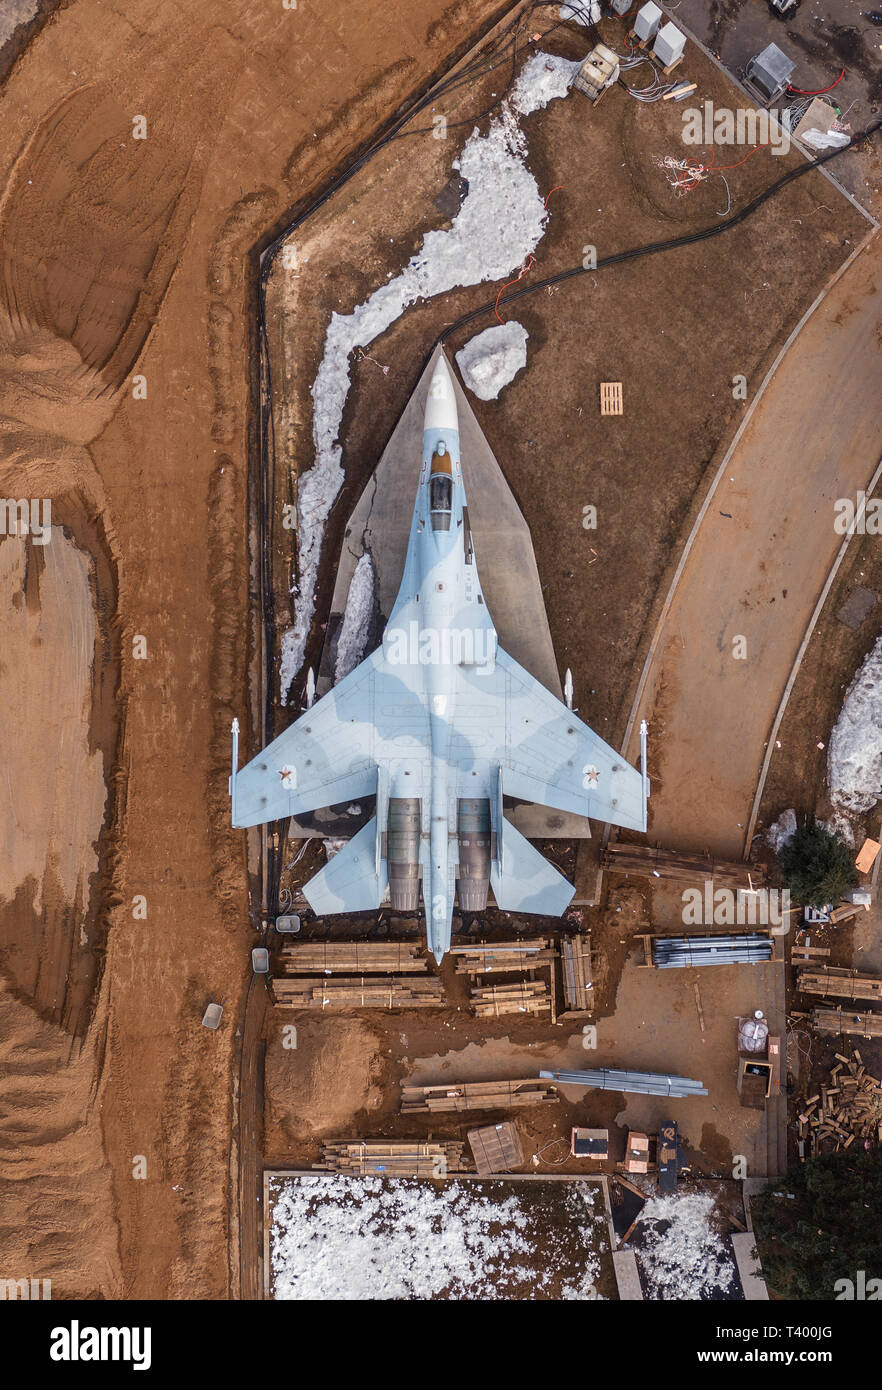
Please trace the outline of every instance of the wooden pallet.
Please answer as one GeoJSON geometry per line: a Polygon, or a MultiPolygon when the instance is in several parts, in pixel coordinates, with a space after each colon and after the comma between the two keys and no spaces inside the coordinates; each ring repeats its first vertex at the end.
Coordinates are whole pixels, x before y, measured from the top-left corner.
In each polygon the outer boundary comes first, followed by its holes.
{"type": "Polygon", "coordinates": [[[797,988],[803,992],[853,1000],[882,1001],[882,977],[863,974],[851,969],[817,965],[798,970],[797,988]]]}
{"type": "Polygon", "coordinates": [[[623,395],[621,382],[601,382],[600,387],[600,416],[623,416],[623,395]]]}
{"type": "Polygon", "coordinates": [[[766,872],[763,867],[715,859],[712,855],[690,854],[643,845],[615,843],[608,845],[601,855],[601,864],[610,872],[629,873],[697,884],[710,880],[717,886],[748,889],[758,889],[766,885],[766,872]]]}
{"type": "Polygon", "coordinates": [[[321,1170],[358,1175],[377,1175],[391,1177],[445,1177],[448,1173],[462,1171],[464,1145],[458,1141],[429,1142],[419,1141],[390,1142],[386,1141],[363,1141],[351,1143],[325,1144],[322,1148],[322,1161],[314,1166],[321,1170]]]}
{"type": "Polygon", "coordinates": [[[557,1089],[545,1081],[534,1079],[519,1080],[450,1082],[427,1086],[402,1086],[401,1091],[401,1114],[434,1113],[517,1108],[558,1102],[560,1098],[557,1089]]]}
{"type": "Polygon", "coordinates": [[[471,990],[472,1010],[477,1017],[497,1017],[514,1013],[540,1014],[551,1011],[552,1005],[549,989],[544,981],[525,981],[516,983],[477,987],[471,990]]]}
{"type": "Polygon", "coordinates": [[[482,1176],[509,1172],[524,1165],[524,1156],[519,1133],[515,1124],[511,1122],[504,1122],[498,1125],[467,1131],[467,1139],[472,1152],[478,1174],[482,1176]]]}
{"type": "Polygon", "coordinates": [[[287,943],[281,948],[280,961],[284,975],[325,973],[362,974],[377,973],[391,975],[406,973],[425,973],[429,968],[428,958],[420,955],[421,947],[416,943],[390,941],[376,942],[342,942],[300,941],[287,943]]]}
{"type": "Polygon", "coordinates": [[[593,993],[590,934],[575,936],[562,936],[560,942],[561,965],[563,978],[563,988],[567,1014],[579,1014],[591,1012],[593,1008],[593,993]]]}
{"type": "Polygon", "coordinates": [[[358,1008],[405,1009],[443,1007],[441,980],[435,977],[421,979],[407,976],[339,978],[308,977],[276,978],[272,980],[272,996],[274,1003],[282,1007],[302,1009],[335,1009],[358,1008]]]}

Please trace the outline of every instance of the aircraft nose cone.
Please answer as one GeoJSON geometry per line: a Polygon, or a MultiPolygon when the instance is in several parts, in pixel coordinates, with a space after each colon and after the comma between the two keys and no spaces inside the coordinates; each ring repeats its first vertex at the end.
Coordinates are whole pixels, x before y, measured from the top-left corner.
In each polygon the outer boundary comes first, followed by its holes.
{"type": "Polygon", "coordinates": [[[424,429],[445,429],[458,430],[458,418],[453,381],[443,354],[440,354],[430,384],[426,405],[424,429]]]}

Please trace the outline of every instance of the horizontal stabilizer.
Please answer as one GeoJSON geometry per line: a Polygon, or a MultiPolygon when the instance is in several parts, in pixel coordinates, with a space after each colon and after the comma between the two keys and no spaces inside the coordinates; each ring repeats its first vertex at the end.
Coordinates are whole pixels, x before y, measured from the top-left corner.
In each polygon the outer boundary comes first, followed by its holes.
{"type": "Polygon", "coordinates": [[[512,824],[503,818],[502,827],[501,872],[495,859],[491,866],[491,885],[498,907],[503,910],[554,916],[562,916],[576,890],[512,824]]]}
{"type": "Polygon", "coordinates": [[[377,855],[377,821],[374,817],[304,886],[304,894],[314,912],[319,916],[330,913],[367,911],[377,909],[384,898],[388,882],[386,861],[377,855]]]}

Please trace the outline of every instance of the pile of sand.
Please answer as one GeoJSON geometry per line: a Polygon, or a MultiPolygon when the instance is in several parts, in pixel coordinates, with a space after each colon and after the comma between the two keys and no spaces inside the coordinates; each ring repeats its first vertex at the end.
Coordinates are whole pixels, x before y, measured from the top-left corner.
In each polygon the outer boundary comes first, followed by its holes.
{"type": "Polygon", "coordinates": [[[268,1125],[277,1125],[292,1139],[315,1138],[333,1135],[344,1139],[356,1114],[363,1110],[374,1110],[381,1104],[382,1092],[376,1083],[381,1063],[379,1045],[371,1028],[363,1020],[325,1017],[317,1020],[307,1020],[297,1024],[296,1047],[286,1047],[284,1032],[274,1031],[266,1047],[265,1094],[268,1125]]]}

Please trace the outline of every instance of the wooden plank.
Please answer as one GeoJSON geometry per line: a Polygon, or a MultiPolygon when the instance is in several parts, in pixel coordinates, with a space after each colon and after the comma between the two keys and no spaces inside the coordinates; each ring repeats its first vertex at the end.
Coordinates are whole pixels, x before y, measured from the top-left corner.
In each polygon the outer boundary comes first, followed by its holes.
{"type": "Polygon", "coordinates": [[[441,982],[437,977],[423,978],[387,976],[383,977],[338,978],[286,977],[272,979],[272,995],[274,1003],[281,1007],[304,1009],[371,1008],[391,1009],[436,1008],[444,1006],[441,982]]]}
{"type": "Polygon", "coordinates": [[[440,1083],[435,1085],[401,1087],[401,1113],[427,1113],[503,1109],[557,1103],[560,1098],[556,1087],[544,1081],[532,1078],[524,1079],[440,1083]]]}
{"type": "MultiPolygon", "coordinates": [[[[860,1036],[869,1038],[882,1037],[882,1014],[871,1012],[857,1012],[852,1009],[844,1011],[842,1006],[834,1008],[817,1007],[812,1012],[812,1025],[818,1033],[827,1035],[860,1036]]],[[[842,1078],[842,1086],[856,1085],[856,1078],[842,1078]]]]}
{"type": "Polygon", "coordinates": [[[562,936],[560,943],[564,997],[568,1009],[574,1012],[591,1012],[593,1003],[593,991],[590,937],[579,936],[562,936]]]}
{"type": "Polygon", "coordinates": [[[825,966],[814,966],[798,970],[797,988],[803,992],[856,1000],[882,1001],[882,977],[862,974],[854,970],[825,966]]]}
{"type": "Polygon", "coordinates": [[[601,854],[601,864],[611,872],[633,873],[693,883],[710,879],[719,886],[729,886],[735,888],[756,889],[766,886],[767,876],[763,866],[753,866],[733,861],[718,860],[709,855],[695,855],[643,845],[614,843],[607,846],[601,854]]]}
{"type": "Polygon", "coordinates": [[[365,942],[297,941],[285,943],[281,949],[279,959],[285,974],[339,973],[360,975],[370,973],[394,974],[407,973],[425,973],[429,967],[428,958],[420,955],[421,948],[417,943],[395,941],[365,942]]]}

